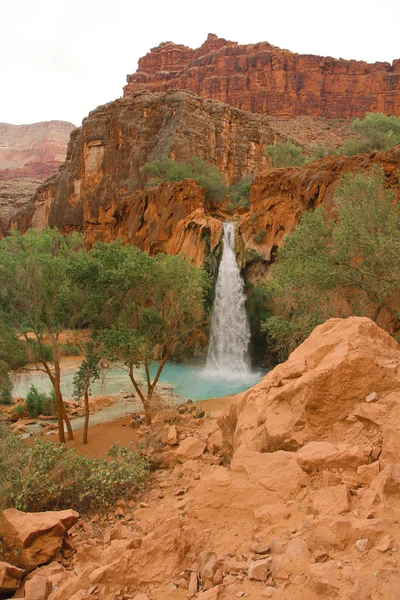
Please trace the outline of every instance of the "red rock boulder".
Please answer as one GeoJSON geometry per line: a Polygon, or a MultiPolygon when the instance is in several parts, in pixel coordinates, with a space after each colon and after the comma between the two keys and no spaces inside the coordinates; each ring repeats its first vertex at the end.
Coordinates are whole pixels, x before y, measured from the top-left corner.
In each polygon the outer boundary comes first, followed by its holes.
{"type": "Polygon", "coordinates": [[[0,530],[4,543],[11,552],[13,562],[18,565],[28,570],[32,570],[36,567],[50,561],[61,547],[68,530],[77,522],[79,515],[76,511],[71,510],[57,511],[50,511],[39,513],[26,513],[13,509],[6,509],[2,515],[0,523],[0,530]]]}

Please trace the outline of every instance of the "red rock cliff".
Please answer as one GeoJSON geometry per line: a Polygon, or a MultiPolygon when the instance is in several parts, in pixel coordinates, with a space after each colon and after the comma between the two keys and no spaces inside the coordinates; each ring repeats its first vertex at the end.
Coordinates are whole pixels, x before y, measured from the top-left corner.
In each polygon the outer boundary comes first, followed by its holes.
{"type": "MultiPolygon", "coordinates": [[[[40,188],[28,207],[11,222],[11,227],[25,228],[29,226],[44,227],[47,223],[65,231],[78,230],[85,232],[89,242],[119,236],[153,252],[162,250],[173,253],[183,250],[199,264],[203,259],[205,248],[201,243],[196,247],[196,241],[203,238],[202,226],[206,224],[204,192],[192,182],[166,186],[156,192],[144,189],[139,169],[148,162],[167,154],[179,161],[185,161],[194,156],[201,156],[216,165],[225,174],[228,183],[261,170],[267,163],[265,148],[275,137],[265,117],[241,111],[223,104],[200,98],[189,92],[172,91],[165,93],[150,94],[145,91],[95,109],[83,122],[83,126],[72,133],[65,164],[59,173],[51,178],[40,188]],[[184,220],[186,234],[181,233],[184,220]]],[[[207,234],[213,235],[216,226],[207,224],[207,234]]]]}
{"type": "Polygon", "coordinates": [[[301,115],[308,115],[316,117],[363,117],[368,112],[382,112],[388,114],[400,115],[400,60],[370,64],[362,61],[338,59],[311,55],[302,55],[278,48],[266,42],[247,45],[239,45],[210,34],[206,42],[196,50],[169,42],[163,43],[139,60],[137,73],[127,76],[127,84],[124,89],[124,96],[130,96],[139,90],[162,91],[173,89],[189,90],[201,96],[223,102],[244,110],[286,118],[301,115]]]}

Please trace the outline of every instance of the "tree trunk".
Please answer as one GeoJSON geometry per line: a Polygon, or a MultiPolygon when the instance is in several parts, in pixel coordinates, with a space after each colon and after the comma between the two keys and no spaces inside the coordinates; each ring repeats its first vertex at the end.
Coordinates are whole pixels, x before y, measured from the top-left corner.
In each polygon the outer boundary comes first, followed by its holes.
{"type": "Polygon", "coordinates": [[[145,424],[150,426],[152,424],[151,403],[153,390],[152,385],[148,391],[147,397],[143,400],[144,411],[145,415],[145,424]]]}
{"type": "Polygon", "coordinates": [[[64,424],[64,419],[63,421],[64,413],[64,408],[62,400],[60,402],[60,398],[57,395],[57,393],[55,389],[56,401],[57,420],[58,426],[59,440],[61,443],[65,443],[64,424]]]}
{"type": "Polygon", "coordinates": [[[62,400],[63,408],[63,414],[64,418],[67,428],[68,434],[68,438],[69,440],[73,440],[74,438],[73,432],[69,417],[68,416],[65,407],[64,403],[62,400]]]}
{"type": "Polygon", "coordinates": [[[86,386],[84,392],[85,417],[83,435],[83,443],[86,444],[88,443],[88,437],[89,415],[89,399],[88,386],[86,386]]]}

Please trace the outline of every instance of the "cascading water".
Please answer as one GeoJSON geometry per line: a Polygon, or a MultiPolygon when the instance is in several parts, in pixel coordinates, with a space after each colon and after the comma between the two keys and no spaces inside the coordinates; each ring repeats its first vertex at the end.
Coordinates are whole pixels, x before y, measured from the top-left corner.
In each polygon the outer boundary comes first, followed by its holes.
{"type": "Polygon", "coordinates": [[[233,378],[242,378],[251,374],[249,354],[250,330],[245,304],[246,298],[244,290],[244,283],[236,260],[235,249],[235,233],[233,223],[223,223],[223,252],[216,285],[214,307],[213,307],[210,339],[206,369],[209,375],[233,378]]]}

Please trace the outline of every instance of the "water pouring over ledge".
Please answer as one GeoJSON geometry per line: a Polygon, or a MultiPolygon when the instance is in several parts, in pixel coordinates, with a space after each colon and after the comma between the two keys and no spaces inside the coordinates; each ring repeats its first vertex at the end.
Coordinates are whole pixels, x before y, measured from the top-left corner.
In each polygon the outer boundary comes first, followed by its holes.
{"type": "Polygon", "coordinates": [[[250,328],[245,305],[246,299],[244,284],[236,258],[235,249],[235,232],[233,223],[223,223],[223,252],[216,285],[214,306],[213,307],[210,340],[206,366],[204,374],[212,378],[244,381],[250,384],[259,380],[259,374],[252,372],[249,353],[250,335],[250,328]]]}

